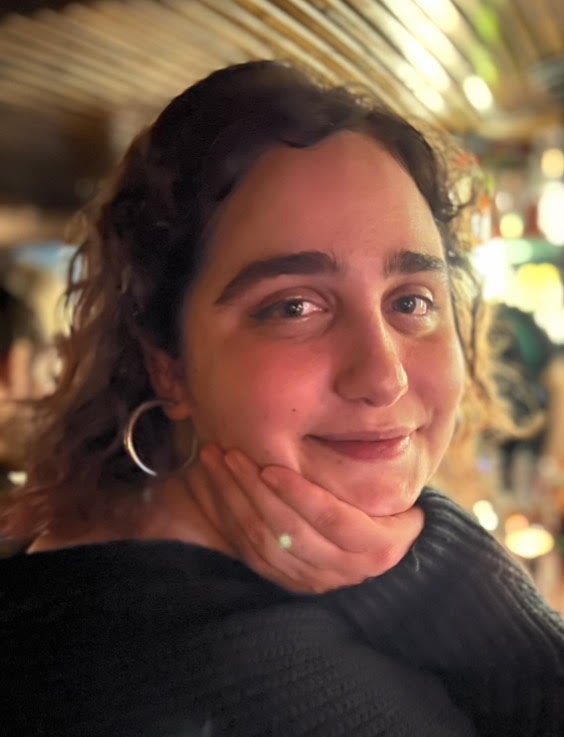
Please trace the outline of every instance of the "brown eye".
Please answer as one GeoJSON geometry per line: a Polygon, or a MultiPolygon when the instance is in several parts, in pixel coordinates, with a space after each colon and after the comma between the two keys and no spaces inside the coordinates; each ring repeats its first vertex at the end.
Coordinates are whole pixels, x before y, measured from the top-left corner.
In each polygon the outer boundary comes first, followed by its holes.
{"type": "Polygon", "coordinates": [[[398,299],[394,303],[394,308],[395,310],[404,314],[414,315],[418,317],[422,317],[425,316],[433,309],[434,305],[431,299],[416,295],[407,295],[398,299]]]}
{"type": "Polygon", "coordinates": [[[275,319],[282,320],[288,320],[304,318],[314,313],[322,311],[322,308],[311,301],[306,299],[291,299],[278,301],[261,309],[252,316],[256,319],[261,320],[275,319]]]}
{"type": "Polygon", "coordinates": [[[293,300],[282,303],[280,311],[283,316],[291,318],[294,317],[299,317],[303,316],[305,309],[305,302],[302,300],[293,300]]]}

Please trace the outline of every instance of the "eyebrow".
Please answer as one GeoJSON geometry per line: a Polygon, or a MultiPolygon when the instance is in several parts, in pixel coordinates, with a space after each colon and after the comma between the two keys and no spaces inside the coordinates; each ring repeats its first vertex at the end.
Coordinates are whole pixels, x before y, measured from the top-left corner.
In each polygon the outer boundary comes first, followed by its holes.
{"type": "MultiPolygon", "coordinates": [[[[235,277],[228,282],[215,304],[222,305],[232,301],[244,292],[261,281],[283,275],[336,274],[340,269],[334,256],[328,253],[319,251],[304,251],[298,253],[288,254],[251,262],[241,269],[235,277]]],[[[446,262],[441,258],[417,251],[401,250],[387,258],[384,268],[384,273],[386,277],[396,274],[411,274],[428,271],[432,271],[447,274],[446,262]]]]}
{"type": "Polygon", "coordinates": [[[401,250],[391,255],[386,261],[384,267],[384,275],[387,277],[396,274],[411,274],[430,271],[447,274],[447,266],[444,259],[419,251],[401,250]]]}
{"type": "Polygon", "coordinates": [[[263,280],[283,275],[290,275],[333,274],[339,270],[335,258],[328,253],[319,251],[305,251],[296,253],[278,256],[267,259],[254,261],[245,266],[225,287],[215,304],[224,304],[233,300],[246,290],[263,280]]]}

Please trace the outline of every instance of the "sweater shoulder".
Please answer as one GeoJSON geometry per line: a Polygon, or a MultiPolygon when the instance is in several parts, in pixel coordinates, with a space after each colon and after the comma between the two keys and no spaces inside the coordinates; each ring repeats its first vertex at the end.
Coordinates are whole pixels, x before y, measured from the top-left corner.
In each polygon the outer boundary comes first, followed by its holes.
{"type": "Polygon", "coordinates": [[[190,550],[150,545],[132,551],[123,545],[29,556],[4,568],[3,592],[16,591],[16,577],[26,574],[27,584],[20,583],[19,608],[9,620],[8,654],[0,678],[0,704],[14,726],[13,734],[100,737],[119,734],[186,734],[187,725],[205,725],[209,737],[281,735],[394,737],[401,734],[459,737],[474,734],[467,722],[452,705],[438,681],[379,654],[358,639],[344,619],[312,597],[300,599],[276,590],[231,560],[190,550]]]}

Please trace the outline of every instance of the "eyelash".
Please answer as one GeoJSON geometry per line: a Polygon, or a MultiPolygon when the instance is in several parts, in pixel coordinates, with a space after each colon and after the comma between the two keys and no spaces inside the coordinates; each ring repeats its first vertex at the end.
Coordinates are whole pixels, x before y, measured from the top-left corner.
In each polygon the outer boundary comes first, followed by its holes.
{"type": "MultiPolygon", "coordinates": [[[[274,317],[277,310],[290,305],[305,304],[311,304],[316,306],[317,308],[314,312],[323,312],[322,308],[317,307],[313,301],[305,298],[291,298],[281,300],[261,308],[252,315],[253,319],[260,321],[265,321],[274,317]]],[[[299,318],[308,317],[297,313],[297,315],[280,315],[279,319],[292,321],[293,320],[299,320],[299,318]]]]}
{"type": "MultiPolygon", "coordinates": [[[[310,316],[298,313],[292,314],[280,314],[284,308],[294,305],[298,305],[311,304],[318,308],[313,312],[323,312],[323,309],[318,307],[313,301],[305,298],[292,298],[280,300],[268,306],[262,307],[253,314],[252,318],[260,322],[266,321],[276,317],[283,321],[296,321],[310,316]],[[276,316],[277,311],[280,313],[276,316]]],[[[416,294],[408,294],[395,299],[393,303],[393,310],[403,315],[412,316],[421,319],[428,317],[430,313],[436,310],[437,306],[432,298],[416,294]],[[423,302],[427,308],[423,315],[415,314],[415,308],[413,311],[398,309],[397,305],[402,302],[423,302]]]]}

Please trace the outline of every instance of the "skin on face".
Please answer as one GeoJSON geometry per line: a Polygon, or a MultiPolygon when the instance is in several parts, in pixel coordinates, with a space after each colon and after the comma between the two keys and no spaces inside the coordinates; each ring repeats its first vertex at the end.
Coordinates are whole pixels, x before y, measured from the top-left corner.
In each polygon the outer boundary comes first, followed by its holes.
{"type": "Polygon", "coordinates": [[[186,303],[182,326],[182,378],[175,392],[189,409],[200,441],[241,450],[261,466],[272,464],[287,466],[372,516],[395,514],[410,508],[438,465],[451,438],[463,382],[463,362],[452,313],[450,289],[440,236],[428,206],[410,177],[388,152],[362,133],[342,132],[307,150],[278,146],[262,156],[223,206],[210,246],[208,264],[186,303]]]}

